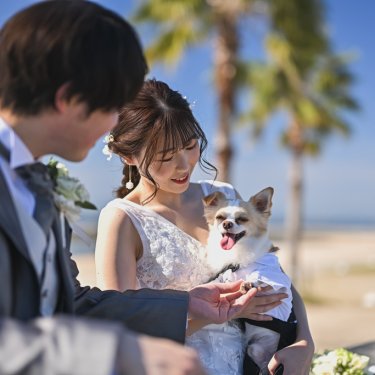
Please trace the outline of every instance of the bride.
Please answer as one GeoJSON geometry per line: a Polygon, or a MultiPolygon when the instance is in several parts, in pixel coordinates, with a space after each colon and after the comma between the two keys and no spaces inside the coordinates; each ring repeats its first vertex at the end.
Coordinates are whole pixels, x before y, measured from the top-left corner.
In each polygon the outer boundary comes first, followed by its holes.
{"type": "MultiPolygon", "coordinates": [[[[190,290],[193,286],[207,281],[207,273],[204,256],[204,248],[208,235],[208,229],[203,213],[202,197],[218,190],[230,197],[237,194],[231,185],[218,182],[190,183],[190,177],[197,163],[206,170],[217,170],[201,156],[207,145],[206,137],[192,113],[188,102],[177,92],[169,88],[164,82],[148,80],[134,100],[121,110],[119,122],[109,136],[106,151],[118,155],[124,163],[122,184],[117,191],[118,198],[110,201],[100,214],[96,250],[97,286],[106,289],[126,290],[141,288],[190,290]]],[[[244,347],[240,330],[229,322],[221,325],[215,325],[208,321],[188,321],[186,344],[196,349],[207,372],[213,375],[241,375],[244,356],[244,347]]],[[[298,322],[298,333],[296,343],[276,353],[268,366],[272,375],[281,362],[284,366],[284,374],[304,374],[308,371],[314,348],[303,303],[298,293],[293,290],[294,307],[298,322]]],[[[270,296],[256,296],[251,301],[242,317],[258,320],[271,320],[264,313],[276,306],[285,295],[277,294],[270,296]]]]}

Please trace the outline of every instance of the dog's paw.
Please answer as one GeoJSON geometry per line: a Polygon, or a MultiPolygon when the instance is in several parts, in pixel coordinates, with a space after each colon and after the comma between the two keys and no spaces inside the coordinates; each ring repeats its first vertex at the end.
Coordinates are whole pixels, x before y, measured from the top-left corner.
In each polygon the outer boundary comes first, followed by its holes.
{"type": "Polygon", "coordinates": [[[240,289],[240,290],[242,294],[246,294],[250,289],[254,287],[254,284],[253,283],[248,281],[245,281],[241,284],[240,289]]]}

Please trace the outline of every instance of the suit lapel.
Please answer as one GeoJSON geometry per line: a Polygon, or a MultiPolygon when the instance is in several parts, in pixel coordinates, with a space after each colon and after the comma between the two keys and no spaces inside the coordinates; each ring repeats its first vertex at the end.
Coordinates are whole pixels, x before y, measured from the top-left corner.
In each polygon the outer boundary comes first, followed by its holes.
{"type": "Polygon", "coordinates": [[[1,199],[0,220],[0,225],[3,229],[6,234],[12,241],[19,252],[27,259],[31,262],[24,236],[21,229],[21,225],[17,215],[16,209],[11,195],[4,177],[0,169],[0,195],[1,199]]]}
{"type": "MultiPolygon", "coordinates": [[[[69,242],[69,228],[64,232],[66,233],[64,242],[62,238],[60,213],[56,209],[52,229],[55,235],[56,245],[56,251],[58,272],[60,281],[59,300],[59,312],[72,312],[74,300],[74,288],[72,272],[70,268],[70,261],[68,248],[69,242]]],[[[12,242],[16,250],[20,252],[27,260],[31,265],[32,263],[18,216],[16,208],[1,169],[0,170],[0,228],[12,242]]]]}
{"type": "MultiPolygon", "coordinates": [[[[74,288],[72,272],[70,268],[70,261],[69,252],[67,246],[70,243],[69,238],[69,228],[66,229],[64,242],[62,238],[60,213],[56,210],[52,229],[55,235],[58,270],[60,277],[60,300],[64,312],[69,312],[73,311],[74,293],[74,288]]],[[[0,168],[0,195],[1,199],[0,220],[0,226],[4,232],[11,240],[18,251],[32,264],[30,256],[27,249],[27,245],[22,231],[21,226],[13,200],[4,177],[0,168]]]]}
{"type": "Polygon", "coordinates": [[[67,229],[64,234],[63,234],[61,229],[63,224],[66,228],[65,221],[61,223],[62,220],[58,211],[56,209],[55,216],[52,227],[54,233],[56,242],[56,252],[57,256],[60,279],[60,296],[59,300],[62,304],[61,309],[65,312],[73,312],[74,288],[73,279],[71,271],[69,264],[70,264],[69,251],[67,245],[69,243],[67,229]],[[64,235],[65,237],[63,240],[64,235]]]}

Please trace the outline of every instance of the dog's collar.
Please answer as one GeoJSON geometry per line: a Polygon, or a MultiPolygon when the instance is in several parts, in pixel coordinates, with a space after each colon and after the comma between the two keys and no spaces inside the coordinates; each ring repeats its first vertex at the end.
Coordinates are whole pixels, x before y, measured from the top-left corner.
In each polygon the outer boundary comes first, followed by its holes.
{"type": "Polygon", "coordinates": [[[237,271],[240,267],[240,264],[232,264],[228,265],[223,271],[222,269],[222,273],[230,269],[233,272],[237,271]]]}

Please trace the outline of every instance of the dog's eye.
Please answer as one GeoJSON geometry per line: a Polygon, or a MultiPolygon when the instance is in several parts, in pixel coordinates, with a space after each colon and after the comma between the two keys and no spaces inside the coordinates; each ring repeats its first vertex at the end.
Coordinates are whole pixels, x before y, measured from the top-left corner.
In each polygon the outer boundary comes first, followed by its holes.
{"type": "Polygon", "coordinates": [[[218,221],[222,221],[226,219],[223,215],[217,215],[215,219],[218,221]]]}
{"type": "Polygon", "coordinates": [[[249,221],[249,219],[245,217],[240,217],[235,220],[237,224],[245,223],[249,221]]]}

